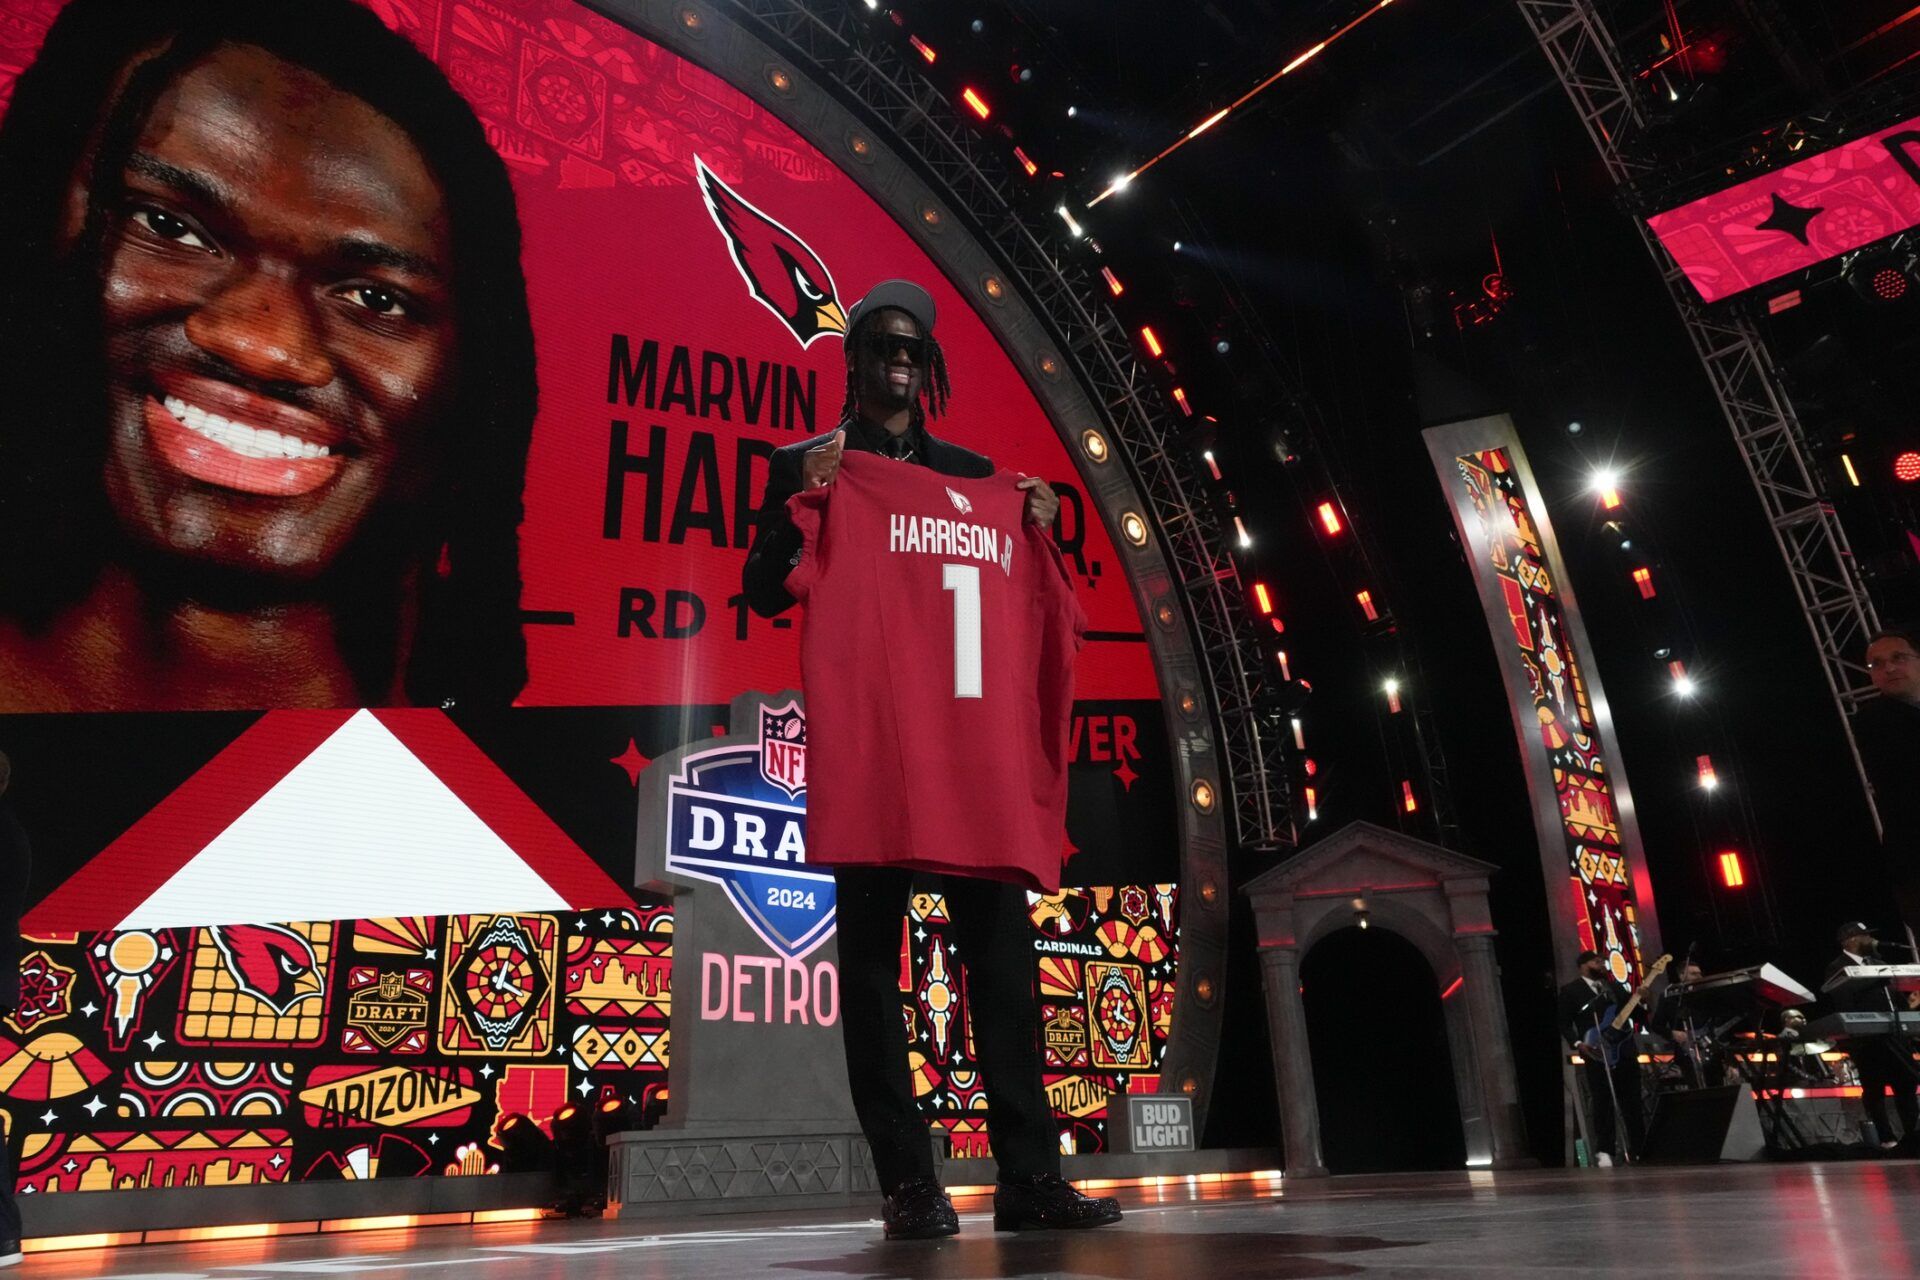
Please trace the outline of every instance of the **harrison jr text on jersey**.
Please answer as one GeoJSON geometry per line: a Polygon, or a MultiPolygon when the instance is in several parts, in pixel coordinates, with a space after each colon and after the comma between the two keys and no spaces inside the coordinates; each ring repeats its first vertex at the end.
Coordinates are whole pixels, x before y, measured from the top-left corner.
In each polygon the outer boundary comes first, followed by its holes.
{"type": "Polygon", "coordinates": [[[951,518],[894,514],[889,516],[889,552],[917,553],[944,557],[975,560],[998,565],[1010,576],[1015,542],[1011,535],[1003,535],[987,525],[965,523],[951,518]]]}

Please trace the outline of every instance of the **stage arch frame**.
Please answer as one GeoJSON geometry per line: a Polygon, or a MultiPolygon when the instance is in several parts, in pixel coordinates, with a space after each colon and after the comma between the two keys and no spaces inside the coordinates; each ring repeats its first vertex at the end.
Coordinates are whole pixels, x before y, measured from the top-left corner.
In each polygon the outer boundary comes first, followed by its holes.
{"type": "Polygon", "coordinates": [[[1239,574],[1174,423],[1125,344],[1124,329],[1097,298],[1082,267],[1054,251],[1009,196],[1007,167],[950,110],[942,94],[867,30],[854,6],[779,0],[703,3],[692,0],[593,0],[592,8],[726,80],[830,157],[901,225],[964,293],[1021,370],[1076,464],[1082,482],[1124,559],[1161,689],[1180,789],[1180,876],[1186,891],[1172,1035],[1161,1068],[1163,1087],[1188,1093],[1204,1128],[1221,1034],[1228,934],[1229,850],[1272,851],[1295,844],[1283,763],[1282,719],[1271,707],[1268,676],[1245,606],[1239,574]],[[1129,513],[1148,522],[1143,539],[1127,537],[1129,513]]]}

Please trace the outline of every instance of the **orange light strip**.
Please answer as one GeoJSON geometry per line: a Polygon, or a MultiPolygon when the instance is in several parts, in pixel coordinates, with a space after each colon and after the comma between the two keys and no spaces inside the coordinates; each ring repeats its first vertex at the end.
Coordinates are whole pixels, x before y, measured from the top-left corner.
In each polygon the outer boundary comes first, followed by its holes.
{"type": "Polygon", "coordinates": [[[1328,535],[1338,535],[1342,530],[1343,526],[1335,507],[1331,501],[1324,501],[1318,504],[1318,513],[1320,520],[1328,535]]]}
{"type": "Polygon", "coordinates": [[[1160,357],[1163,353],[1163,346],[1151,326],[1143,326],[1140,331],[1142,339],[1150,355],[1160,357]]]}
{"type": "Polygon", "coordinates": [[[936,63],[937,57],[936,51],[916,36],[909,36],[909,42],[923,57],[928,64],[936,63]]]}
{"type": "Polygon", "coordinates": [[[1344,37],[1391,4],[1394,0],[1379,0],[1359,16],[1327,37],[1295,57],[1280,69],[1225,107],[1215,112],[1152,158],[1113,183],[1089,202],[1087,207],[1093,207],[1143,174],[1249,101],[1344,37]]]}
{"type": "Polygon", "coordinates": [[[990,109],[984,99],[971,87],[965,87],[962,91],[961,97],[982,121],[990,117],[990,109]]]}
{"type": "Polygon", "coordinates": [[[1102,266],[1101,273],[1114,297],[1121,296],[1124,292],[1124,287],[1122,283],[1109,267],[1102,266]]]}
{"type": "MultiPolygon", "coordinates": [[[[1134,1188],[1161,1187],[1180,1184],[1195,1185],[1216,1185],[1256,1181],[1275,1183],[1284,1181],[1284,1171],[1276,1169],[1261,1171],[1148,1176],[1128,1178],[1071,1180],[1075,1186],[1085,1191],[1134,1188]]],[[[992,1194],[995,1189],[991,1184],[954,1186],[946,1188],[951,1196],[984,1196],[992,1194]]]]}
{"type": "Polygon", "coordinates": [[[25,1253],[49,1253],[125,1247],[144,1244],[197,1243],[367,1231],[542,1221],[545,1212],[537,1207],[414,1215],[393,1215],[338,1219],[240,1224],[113,1233],[100,1233],[32,1238],[22,1242],[25,1253]]]}
{"type": "Polygon", "coordinates": [[[1016,146],[1013,150],[1014,155],[1030,178],[1038,175],[1038,166],[1024,151],[1021,147],[1016,146]]]}

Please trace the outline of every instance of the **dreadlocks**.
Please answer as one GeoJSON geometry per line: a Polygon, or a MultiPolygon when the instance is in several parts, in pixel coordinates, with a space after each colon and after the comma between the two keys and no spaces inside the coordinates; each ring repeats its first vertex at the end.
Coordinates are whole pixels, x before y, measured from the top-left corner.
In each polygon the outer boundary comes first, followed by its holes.
{"type": "MultiPolygon", "coordinates": [[[[0,610],[35,628],[85,592],[110,554],[112,516],[100,482],[107,441],[103,430],[48,430],[49,424],[100,423],[106,416],[101,301],[107,243],[125,162],[156,102],[198,60],[223,45],[252,45],[320,76],[390,119],[414,142],[446,193],[462,352],[459,381],[447,418],[472,438],[440,477],[425,520],[434,545],[443,548],[440,573],[425,573],[413,607],[418,627],[403,657],[407,698],[426,705],[451,699],[506,702],[526,681],[525,649],[519,625],[521,495],[537,395],[532,330],[520,257],[520,230],[511,183],[478,118],[436,65],[365,7],[349,0],[309,0],[299,5],[236,0],[72,0],[55,20],[37,57],[18,80],[0,134],[0,271],[15,287],[0,315],[0,510],[0,610]],[[83,230],[72,250],[58,244],[70,183],[94,144],[83,230]]],[[[366,688],[382,687],[400,644],[398,619],[379,609],[349,609],[341,620],[344,655],[366,688]]]]}
{"type": "MultiPolygon", "coordinates": [[[[931,332],[922,334],[927,347],[927,369],[920,396],[911,409],[911,422],[914,427],[923,429],[928,418],[936,419],[944,415],[951,393],[951,385],[943,350],[931,332]]],[[[862,317],[845,338],[845,347],[854,352],[875,329],[878,320],[893,308],[880,308],[862,317]]],[[[849,362],[841,420],[846,421],[858,416],[857,374],[853,363],[849,362]]]]}

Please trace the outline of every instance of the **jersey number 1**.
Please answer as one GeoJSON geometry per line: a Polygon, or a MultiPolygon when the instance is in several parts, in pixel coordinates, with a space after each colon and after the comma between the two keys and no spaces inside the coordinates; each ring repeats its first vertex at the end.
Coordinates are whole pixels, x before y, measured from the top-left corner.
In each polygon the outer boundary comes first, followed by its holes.
{"type": "Polygon", "coordinates": [[[982,612],[978,566],[948,563],[943,565],[943,588],[954,594],[954,697],[959,698],[982,698],[982,612]]]}

